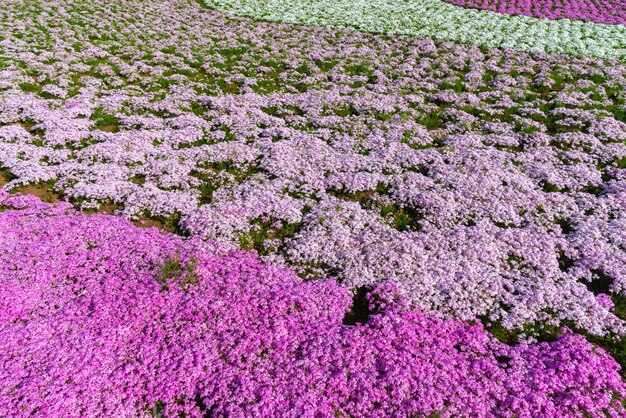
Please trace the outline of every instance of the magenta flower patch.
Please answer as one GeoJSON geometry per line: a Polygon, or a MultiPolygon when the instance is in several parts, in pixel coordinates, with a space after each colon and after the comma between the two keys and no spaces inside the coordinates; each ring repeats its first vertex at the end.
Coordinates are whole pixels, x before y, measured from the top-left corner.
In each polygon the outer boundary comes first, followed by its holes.
{"type": "Polygon", "coordinates": [[[527,16],[550,19],[566,19],[588,21],[606,24],[626,24],[626,1],[622,0],[568,0],[562,1],[546,0],[442,0],[459,6],[487,10],[505,14],[527,16]]]}
{"type": "Polygon", "coordinates": [[[380,286],[365,298],[370,307],[355,321],[350,293],[332,281],[302,282],[293,271],[264,264],[252,252],[226,251],[212,244],[181,238],[152,229],[141,229],[116,216],[79,214],[64,204],[40,204],[36,199],[2,196],[3,210],[0,221],[0,416],[130,416],[156,414],[195,416],[300,417],[368,416],[377,417],[439,414],[443,416],[544,416],[626,414],[620,401],[626,394],[616,362],[580,337],[566,333],[552,343],[505,345],[492,338],[478,325],[444,320],[405,308],[392,287],[380,286]]]}

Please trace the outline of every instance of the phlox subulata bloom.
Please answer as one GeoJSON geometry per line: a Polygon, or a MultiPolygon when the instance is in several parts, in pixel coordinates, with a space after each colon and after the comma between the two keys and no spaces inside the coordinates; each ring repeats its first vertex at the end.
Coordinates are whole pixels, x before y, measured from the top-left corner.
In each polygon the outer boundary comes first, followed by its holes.
{"type": "Polygon", "coordinates": [[[626,413],[621,402],[626,394],[615,360],[580,337],[566,332],[552,342],[507,346],[487,334],[482,326],[447,320],[405,307],[392,286],[377,286],[365,297],[366,313],[351,321],[354,306],[350,292],[332,280],[303,282],[293,271],[264,263],[252,252],[227,250],[214,243],[188,240],[150,228],[139,228],[123,218],[104,214],[84,215],[64,203],[44,204],[34,198],[0,193],[0,242],[0,415],[17,417],[37,415],[51,417],[114,416],[207,416],[273,417],[408,416],[437,414],[444,417],[539,416],[554,417],[626,413]]]}

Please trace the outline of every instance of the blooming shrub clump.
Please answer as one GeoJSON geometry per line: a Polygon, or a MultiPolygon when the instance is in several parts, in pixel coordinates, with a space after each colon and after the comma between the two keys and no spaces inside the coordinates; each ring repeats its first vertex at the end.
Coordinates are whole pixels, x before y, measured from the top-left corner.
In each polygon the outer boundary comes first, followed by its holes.
{"type": "Polygon", "coordinates": [[[543,0],[443,0],[456,5],[514,15],[520,15],[551,19],[567,19],[589,21],[606,24],[626,24],[626,1],[622,0],[569,0],[565,1],[543,0]]]}
{"type": "Polygon", "coordinates": [[[253,252],[229,251],[210,243],[184,239],[152,229],[139,228],[121,217],[79,214],[66,203],[44,204],[33,198],[0,192],[0,355],[0,416],[139,416],[156,415],[271,417],[406,416],[437,414],[441,416],[535,416],[556,417],[626,413],[622,404],[626,391],[614,360],[579,336],[565,333],[552,342],[507,346],[490,337],[481,326],[439,319],[405,307],[390,286],[379,286],[354,305],[349,292],[331,280],[304,282],[292,271],[263,264],[253,252]]]}

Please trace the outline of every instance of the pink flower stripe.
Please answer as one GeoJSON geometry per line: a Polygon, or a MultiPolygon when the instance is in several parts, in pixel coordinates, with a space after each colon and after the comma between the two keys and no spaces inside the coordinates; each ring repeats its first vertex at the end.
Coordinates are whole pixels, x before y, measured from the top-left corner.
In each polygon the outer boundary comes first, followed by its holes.
{"type": "Polygon", "coordinates": [[[442,0],[459,6],[492,11],[505,14],[530,16],[539,18],[580,20],[606,24],[626,24],[626,1],[622,0],[442,0]]]}
{"type": "Polygon", "coordinates": [[[390,286],[380,286],[368,294],[370,316],[359,322],[344,320],[352,305],[349,291],[330,280],[304,283],[293,271],[264,264],[251,252],[227,251],[214,244],[181,238],[152,229],[140,229],[118,216],[78,214],[66,204],[43,204],[32,198],[0,194],[0,299],[0,415],[62,417],[160,415],[262,417],[334,417],[341,416],[394,417],[437,414],[443,417],[530,416],[559,417],[626,413],[620,401],[626,394],[616,363],[605,352],[590,345],[581,337],[566,333],[553,342],[507,346],[490,337],[480,326],[445,320],[406,308],[390,286]]]}

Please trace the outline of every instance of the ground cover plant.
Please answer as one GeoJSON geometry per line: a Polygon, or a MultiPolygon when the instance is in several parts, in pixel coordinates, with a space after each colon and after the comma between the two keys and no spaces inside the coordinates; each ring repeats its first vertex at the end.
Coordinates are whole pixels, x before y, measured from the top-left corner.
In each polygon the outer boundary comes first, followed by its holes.
{"type": "Polygon", "coordinates": [[[589,21],[606,24],[626,24],[626,2],[619,0],[600,1],[596,0],[574,0],[562,2],[561,1],[545,0],[538,1],[522,0],[444,0],[455,5],[493,11],[501,13],[530,16],[539,18],[556,19],[567,19],[589,21]]]}
{"type": "Polygon", "coordinates": [[[615,361],[579,336],[567,334],[550,343],[506,345],[487,335],[482,326],[444,320],[405,308],[391,287],[379,287],[364,297],[369,313],[351,318],[352,294],[332,280],[304,282],[292,271],[266,265],[250,252],[230,251],[196,240],[186,241],[153,228],[139,228],[117,216],[77,214],[67,203],[45,204],[33,197],[13,197],[1,192],[0,202],[5,210],[0,214],[0,365],[0,413],[4,416],[131,416],[157,414],[195,416],[315,417],[436,415],[441,416],[563,416],[611,414],[616,417],[626,412],[620,401],[626,394],[626,385],[621,381],[615,361]]]}
{"type": "MultiPolygon", "coordinates": [[[[536,34],[532,25],[545,25],[556,37],[549,45],[568,45],[579,35],[592,44],[559,51],[593,56],[549,54],[538,43],[491,49],[457,33],[452,39],[469,43],[254,21],[211,10],[194,1],[76,1],[4,2],[0,25],[0,185],[5,191],[36,194],[49,203],[64,200],[83,212],[108,212],[145,226],[158,226],[183,238],[138,229],[117,217],[80,215],[65,204],[47,205],[4,195],[5,247],[24,252],[18,264],[11,264],[10,252],[2,253],[6,295],[49,301],[45,315],[36,321],[7,319],[5,349],[15,350],[1,376],[4,409],[51,415],[82,414],[60,398],[69,397],[88,411],[170,415],[177,408],[223,416],[256,416],[288,407],[295,417],[310,413],[326,398],[322,413],[341,416],[457,414],[462,405],[472,405],[468,416],[545,416],[622,414],[623,385],[614,378],[626,361],[626,69],[618,54],[623,26],[505,16],[497,13],[472,11],[441,2],[428,13],[489,26],[480,16],[506,23],[501,39],[536,34]],[[49,365],[43,357],[22,375],[35,348],[17,339],[46,330],[35,343],[52,353],[69,328],[52,329],[68,311],[87,333],[76,332],[63,359],[78,370],[81,355],[93,345],[122,353],[143,333],[141,326],[156,330],[151,351],[169,356],[163,341],[177,340],[181,351],[154,363],[130,362],[134,377],[97,380],[102,368],[83,373],[79,384],[64,383],[61,368],[45,387],[34,376],[49,365]],[[205,353],[189,347],[197,341],[228,353],[216,340],[241,338],[245,347],[257,347],[253,335],[287,331],[329,342],[324,354],[281,351],[262,364],[264,378],[234,359],[208,375],[205,353]],[[112,312],[102,300],[102,317],[92,318],[86,301],[128,275],[128,283],[115,288],[115,298],[144,301],[112,312]],[[192,315],[173,306],[177,303],[235,321],[238,327],[214,330],[210,321],[177,335],[192,315]],[[350,306],[367,307],[367,295],[392,293],[400,301],[364,317],[350,306]],[[123,267],[80,243],[97,239],[131,260],[123,267]],[[57,275],[77,265],[68,248],[74,235],[77,257],[86,257],[80,285],[57,275]],[[230,385],[209,400],[213,389],[198,383],[206,377],[218,381],[251,378],[238,393],[230,385]],[[412,364],[405,356],[427,359],[434,352],[456,368],[422,370],[424,360],[412,364]],[[314,301],[300,317],[276,301],[300,296],[314,301]],[[107,315],[116,315],[115,338],[105,343],[95,332],[107,315]],[[333,387],[326,379],[337,370],[332,362],[347,362],[347,386],[333,387]],[[388,390],[405,403],[395,405],[381,389],[398,377],[380,362],[409,372],[388,390]],[[221,306],[234,300],[214,280],[244,298],[240,313],[221,306]],[[159,302],[125,334],[123,329],[150,300],[159,302]],[[398,346],[387,332],[395,319],[406,345],[398,346]],[[308,378],[319,382],[320,390],[312,394],[297,386],[308,378]],[[283,314],[288,327],[274,332],[269,318],[283,314]],[[317,369],[289,369],[294,360],[313,361],[317,369]],[[61,248],[58,257],[47,258],[46,240],[61,248]],[[363,398],[350,399],[348,391],[362,386],[363,398]],[[455,346],[466,339],[482,354],[455,346]],[[59,310],[57,297],[72,302],[67,311],[59,310]],[[289,290],[274,296],[267,283],[289,290]],[[276,380],[281,368],[289,371],[281,384],[276,380]],[[34,236],[18,225],[42,229],[34,236]],[[200,302],[197,291],[216,295],[200,302]],[[84,285],[97,293],[83,299],[84,285]],[[166,390],[169,378],[181,391],[166,390]],[[393,359],[379,360],[393,346],[393,359]],[[534,397],[546,410],[532,410],[534,397]],[[154,318],[172,314],[172,324],[154,318]],[[38,265],[43,258],[62,265],[38,265]],[[87,382],[97,383],[87,396],[87,382]],[[249,331],[243,323],[256,318],[249,331]]],[[[280,9],[296,3],[272,2],[274,17],[259,12],[259,3],[248,1],[211,4],[258,18],[326,24],[311,18],[305,1],[296,14],[280,9]]],[[[366,20],[365,28],[395,32],[367,24],[394,20],[366,20]]]]}

